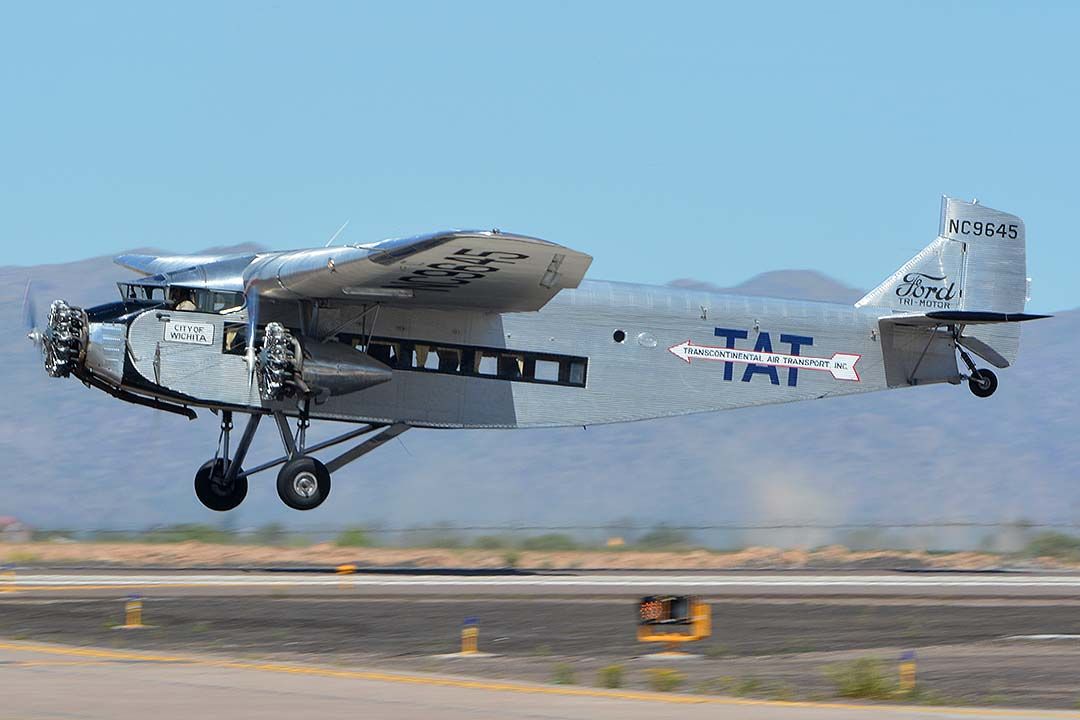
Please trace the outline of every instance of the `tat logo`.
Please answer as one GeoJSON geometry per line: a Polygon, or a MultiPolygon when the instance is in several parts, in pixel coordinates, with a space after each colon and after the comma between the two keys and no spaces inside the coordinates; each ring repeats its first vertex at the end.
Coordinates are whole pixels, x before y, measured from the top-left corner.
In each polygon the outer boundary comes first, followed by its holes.
{"type": "Polygon", "coordinates": [[[947,276],[935,276],[918,272],[912,272],[905,275],[902,282],[897,286],[895,293],[899,300],[899,305],[915,306],[931,308],[951,308],[955,293],[955,283],[949,282],[946,287],[947,276]]]}
{"type": "Polygon", "coordinates": [[[736,340],[746,340],[750,336],[747,330],[716,327],[713,335],[726,340],[723,346],[698,345],[689,340],[670,347],[669,351],[689,365],[694,361],[711,361],[723,363],[723,380],[730,382],[735,380],[735,363],[743,364],[740,381],[749,383],[755,377],[761,375],[767,377],[772,385],[781,385],[780,373],[784,373],[787,387],[798,387],[799,370],[821,371],[830,374],[834,379],[859,382],[860,378],[855,367],[861,356],[853,353],[834,353],[829,358],[801,354],[803,348],[813,346],[814,337],[782,333],[779,337],[779,343],[788,345],[787,352],[774,351],[771,333],[763,331],[758,334],[752,350],[744,350],[736,348],[736,340]]]}

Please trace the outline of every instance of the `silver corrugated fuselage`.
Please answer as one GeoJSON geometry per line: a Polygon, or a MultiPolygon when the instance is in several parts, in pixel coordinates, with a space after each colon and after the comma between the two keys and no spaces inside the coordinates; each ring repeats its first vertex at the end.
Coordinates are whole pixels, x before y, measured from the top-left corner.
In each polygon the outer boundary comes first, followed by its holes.
{"type": "MultiPolygon", "coordinates": [[[[629,421],[886,389],[877,310],[862,310],[846,305],[717,294],[621,283],[586,281],[576,290],[564,290],[539,312],[517,313],[381,308],[374,331],[379,337],[582,357],[589,360],[584,388],[490,377],[471,377],[395,368],[391,381],[363,391],[334,397],[312,409],[312,417],[353,421],[402,422],[421,427],[488,428],[572,426],[629,421]],[[827,365],[834,355],[858,358],[838,370],[827,365]],[[730,361],[726,349],[743,353],[730,361]],[[686,354],[686,342],[698,347],[686,354]]],[[[268,406],[250,384],[243,356],[223,353],[225,326],[243,318],[209,314],[148,311],[132,322],[128,340],[130,361],[142,379],[199,405],[268,406]],[[211,344],[163,342],[162,323],[181,321],[214,325],[211,344]]],[[[359,313],[355,306],[333,306],[320,310],[319,328],[326,332],[359,313]]],[[[370,313],[364,326],[346,324],[340,332],[361,334],[372,330],[370,313]]],[[[294,308],[282,305],[277,312],[285,320],[296,317],[294,308]]]]}

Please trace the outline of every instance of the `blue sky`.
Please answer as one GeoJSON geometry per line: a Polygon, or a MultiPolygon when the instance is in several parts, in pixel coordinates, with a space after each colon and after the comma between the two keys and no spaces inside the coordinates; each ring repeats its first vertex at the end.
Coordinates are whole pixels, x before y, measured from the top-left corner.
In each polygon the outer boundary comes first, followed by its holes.
{"type": "Polygon", "coordinates": [[[727,285],[769,269],[813,267],[855,286],[872,287],[936,235],[940,193],[972,198],[1026,219],[1034,311],[1077,307],[1076,178],[1080,6],[1048,3],[506,3],[190,3],[8,3],[0,13],[0,264],[61,262],[145,245],[184,251],[249,241],[275,248],[321,245],[348,218],[344,241],[360,242],[450,227],[499,227],[564,243],[595,255],[591,277],[657,283],[688,276],[727,285]]]}

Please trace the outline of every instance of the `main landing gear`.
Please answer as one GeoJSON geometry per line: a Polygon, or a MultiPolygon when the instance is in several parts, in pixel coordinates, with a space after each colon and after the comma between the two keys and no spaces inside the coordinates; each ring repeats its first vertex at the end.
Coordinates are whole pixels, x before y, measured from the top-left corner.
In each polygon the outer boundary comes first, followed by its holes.
{"type": "Polygon", "coordinates": [[[230,458],[230,435],[233,427],[231,410],[223,410],[218,446],[215,456],[200,467],[194,478],[195,495],[208,509],[227,512],[238,506],[248,494],[248,476],[281,465],[277,479],[278,495],[286,505],[296,510],[311,510],[322,504],[330,493],[332,473],[408,430],[409,426],[401,423],[390,425],[368,424],[310,447],[306,445],[306,434],[309,426],[308,405],[303,403],[294,434],[284,413],[279,411],[271,413],[277,426],[286,454],[249,471],[243,470],[242,465],[263,415],[255,412],[249,416],[239,443],[230,458]],[[310,454],[376,431],[383,430],[324,464],[310,454]]]}

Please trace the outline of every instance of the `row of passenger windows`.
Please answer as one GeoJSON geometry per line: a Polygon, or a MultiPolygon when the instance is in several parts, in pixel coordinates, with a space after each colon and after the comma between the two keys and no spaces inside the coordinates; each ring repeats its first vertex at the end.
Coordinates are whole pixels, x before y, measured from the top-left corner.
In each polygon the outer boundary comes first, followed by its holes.
{"type": "MultiPolygon", "coordinates": [[[[453,345],[383,338],[371,338],[367,350],[368,354],[392,368],[471,376],[584,387],[586,383],[587,359],[582,357],[555,355],[551,354],[453,345]]],[[[357,338],[354,344],[362,339],[357,338]]]]}

